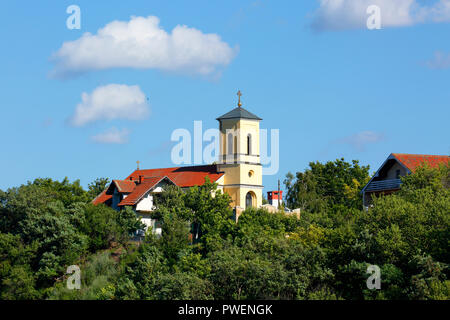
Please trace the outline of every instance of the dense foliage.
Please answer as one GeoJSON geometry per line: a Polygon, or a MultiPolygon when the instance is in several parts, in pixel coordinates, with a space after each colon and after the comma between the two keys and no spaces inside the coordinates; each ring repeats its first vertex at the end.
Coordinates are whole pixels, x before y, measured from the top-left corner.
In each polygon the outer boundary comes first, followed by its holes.
{"type": "Polygon", "coordinates": [[[33,182],[5,191],[0,191],[0,299],[25,299],[46,298],[50,297],[55,285],[63,281],[67,266],[78,264],[82,264],[103,250],[107,250],[113,246],[124,246],[128,243],[131,233],[142,225],[130,208],[119,213],[105,206],[94,206],[90,202],[93,198],[92,192],[83,190],[78,181],[71,183],[66,179],[60,182],[49,179],[37,179],[33,182]]]}
{"type": "Polygon", "coordinates": [[[288,174],[286,182],[288,208],[301,207],[301,219],[281,213],[272,214],[260,209],[248,209],[234,222],[229,195],[216,191],[216,185],[208,181],[202,186],[183,191],[176,187],[167,188],[157,199],[157,210],[152,214],[162,222],[163,233],[159,238],[149,231],[142,242],[132,241],[132,233],[142,227],[131,208],[118,212],[102,205],[96,206],[89,203],[109,181],[98,178],[85,192],[78,181],[71,183],[66,179],[61,182],[42,179],[0,193],[0,299],[446,299],[450,298],[449,264],[450,222],[450,168],[433,169],[424,167],[404,178],[401,191],[393,195],[376,198],[368,211],[362,209],[360,190],[369,179],[368,167],[361,167],[356,160],[349,164],[342,159],[324,164],[311,163],[310,168],[295,175],[288,174]],[[81,290],[69,290],[66,286],[68,265],[80,265],[81,273],[81,290]],[[381,270],[381,290],[369,290],[366,285],[368,265],[378,265],[381,270]]]}

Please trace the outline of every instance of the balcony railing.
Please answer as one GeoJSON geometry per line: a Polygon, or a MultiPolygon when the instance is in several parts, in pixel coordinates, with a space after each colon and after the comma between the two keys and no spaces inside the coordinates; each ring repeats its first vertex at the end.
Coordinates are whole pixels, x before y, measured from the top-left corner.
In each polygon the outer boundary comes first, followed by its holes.
{"type": "Polygon", "coordinates": [[[379,191],[388,190],[399,189],[401,184],[401,180],[399,179],[390,179],[388,180],[376,181],[372,181],[367,187],[365,191],[367,192],[374,191],[379,191]]]}

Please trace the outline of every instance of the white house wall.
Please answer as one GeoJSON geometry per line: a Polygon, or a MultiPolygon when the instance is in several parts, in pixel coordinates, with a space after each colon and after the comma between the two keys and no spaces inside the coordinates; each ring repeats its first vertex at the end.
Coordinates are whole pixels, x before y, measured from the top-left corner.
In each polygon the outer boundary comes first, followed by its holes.
{"type": "Polygon", "coordinates": [[[150,192],[140,200],[136,206],[136,211],[152,211],[153,209],[153,197],[151,192],[150,192]]]}
{"type": "Polygon", "coordinates": [[[142,214],[137,215],[141,217],[141,221],[144,225],[145,223],[145,231],[150,230],[152,230],[153,233],[157,235],[161,235],[162,233],[162,228],[160,227],[156,227],[157,220],[155,219],[150,218],[148,215],[142,214]]]}
{"type": "Polygon", "coordinates": [[[155,193],[160,193],[163,191],[163,187],[164,187],[169,184],[167,184],[164,180],[160,182],[152,189],[137,203],[136,207],[136,211],[141,211],[146,212],[153,211],[154,202],[153,195],[155,193]]]}

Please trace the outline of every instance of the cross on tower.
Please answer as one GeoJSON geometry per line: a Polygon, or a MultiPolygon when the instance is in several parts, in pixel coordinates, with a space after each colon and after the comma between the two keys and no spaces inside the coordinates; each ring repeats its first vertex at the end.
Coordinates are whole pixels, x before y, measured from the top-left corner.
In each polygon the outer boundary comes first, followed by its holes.
{"type": "Polygon", "coordinates": [[[239,101],[238,99],[238,107],[241,107],[242,106],[241,99],[242,94],[240,90],[237,92],[238,97],[239,101]]]}

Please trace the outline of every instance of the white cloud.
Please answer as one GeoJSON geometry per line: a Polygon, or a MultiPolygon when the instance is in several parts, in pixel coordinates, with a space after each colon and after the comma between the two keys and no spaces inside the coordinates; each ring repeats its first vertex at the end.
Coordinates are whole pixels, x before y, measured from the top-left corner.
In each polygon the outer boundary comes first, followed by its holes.
{"type": "Polygon", "coordinates": [[[199,30],[182,25],[176,26],[170,34],[159,26],[159,19],[153,15],[148,17],[131,17],[130,21],[114,21],[99,29],[96,34],[86,33],[76,40],[63,43],[62,47],[51,57],[56,66],[50,75],[57,77],[65,77],[89,71],[123,67],[143,69],[153,68],[168,71],[184,72],[205,75],[214,73],[222,66],[228,65],[237,53],[237,48],[233,49],[216,34],[206,34],[199,30]]]}
{"type": "Polygon", "coordinates": [[[82,100],[76,107],[75,113],[68,121],[75,126],[82,126],[91,122],[102,120],[124,119],[131,120],[140,120],[149,116],[149,108],[145,95],[141,90],[139,86],[135,85],[131,86],[119,84],[111,84],[98,87],[90,94],[83,92],[81,96],[82,100]]]}
{"type": "Polygon", "coordinates": [[[426,62],[426,65],[431,69],[445,69],[450,68],[450,54],[446,54],[442,52],[438,51],[437,50],[434,55],[433,59],[426,62]]]}
{"type": "Polygon", "coordinates": [[[357,133],[339,140],[336,142],[344,144],[348,144],[358,151],[364,151],[366,147],[367,144],[374,143],[381,141],[385,138],[383,134],[371,131],[363,131],[358,133],[357,133]]]}
{"type": "Polygon", "coordinates": [[[450,22],[450,0],[441,0],[431,6],[426,6],[422,7],[419,15],[418,16],[419,20],[421,19],[424,21],[429,21],[437,23],[444,22],[450,22]]]}
{"type": "Polygon", "coordinates": [[[312,24],[313,29],[320,31],[331,30],[359,29],[366,28],[368,19],[367,8],[372,5],[376,5],[380,7],[381,13],[381,24],[383,28],[390,27],[410,26],[418,23],[433,22],[437,23],[450,21],[450,0],[439,0],[427,5],[423,5],[417,0],[317,0],[321,3],[319,9],[315,12],[312,24]]]}
{"type": "Polygon", "coordinates": [[[95,143],[110,144],[124,144],[128,142],[130,133],[128,129],[126,129],[118,130],[118,129],[114,127],[104,132],[97,135],[91,137],[92,141],[97,142],[95,143]]]}

